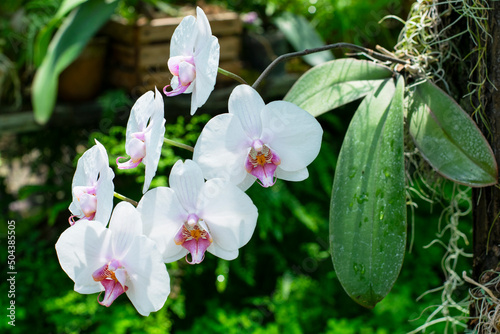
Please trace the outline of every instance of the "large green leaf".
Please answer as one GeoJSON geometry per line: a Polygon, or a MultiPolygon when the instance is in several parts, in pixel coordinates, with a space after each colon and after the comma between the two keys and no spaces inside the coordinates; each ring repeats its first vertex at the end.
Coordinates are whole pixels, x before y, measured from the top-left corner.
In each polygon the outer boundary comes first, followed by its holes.
{"type": "Polygon", "coordinates": [[[445,177],[462,184],[475,187],[481,187],[496,184],[498,176],[498,167],[492,151],[484,136],[470,117],[452,98],[430,81],[426,81],[418,85],[414,90],[409,102],[411,115],[410,128],[410,133],[417,147],[423,156],[436,171],[445,177]]]}
{"type": "MultiPolygon", "coordinates": [[[[324,41],[318,33],[304,16],[294,14],[289,12],[285,12],[273,20],[273,21],[296,51],[301,51],[307,49],[317,48],[325,45],[324,41]]],[[[334,58],[330,50],[321,52],[313,53],[302,57],[310,66],[315,66],[334,59],[334,58]]]]}
{"type": "Polygon", "coordinates": [[[72,10],[82,3],[89,0],[64,0],[61,4],[58,10],[54,16],[40,31],[37,35],[35,44],[34,45],[34,62],[36,67],[40,66],[47,52],[48,46],[52,37],[53,32],[61,23],[64,17],[72,10]]]}
{"type": "MultiPolygon", "coordinates": [[[[45,57],[35,76],[32,87],[32,101],[34,112],[35,120],[42,124],[46,123],[50,117],[54,108],[57,95],[58,79],[60,73],[76,59],[90,39],[101,26],[108,20],[118,4],[116,0],[107,2],[102,0],[90,0],[83,3],[68,16],[63,23],[52,40],[50,44],[45,57]]],[[[77,85],[80,83],[76,82],[73,84],[77,85]]]]}
{"type": "Polygon", "coordinates": [[[345,290],[353,300],[365,307],[372,308],[388,294],[398,277],[404,257],[406,241],[406,210],[403,139],[404,112],[403,107],[404,81],[401,77],[395,89],[392,79],[386,80],[376,92],[370,94],[362,101],[351,122],[343,143],[336,168],[332,196],[330,216],[330,235],[332,260],[338,277],[345,290]]]}
{"type": "Polygon", "coordinates": [[[373,90],[377,87],[387,78],[391,77],[393,73],[389,68],[367,61],[348,58],[334,60],[314,67],[302,75],[292,87],[285,97],[284,100],[294,103],[316,117],[330,110],[363,97],[369,92],[373,90]]]}

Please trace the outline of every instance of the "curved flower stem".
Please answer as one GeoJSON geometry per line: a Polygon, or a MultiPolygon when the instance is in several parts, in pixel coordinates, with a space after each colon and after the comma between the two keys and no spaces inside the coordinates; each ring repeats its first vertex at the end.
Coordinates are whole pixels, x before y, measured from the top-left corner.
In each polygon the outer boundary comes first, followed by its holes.
{"type": "Polygon", "coordinates": [[[129,202],[130,203],[135,206],[139,205],[137,204],[139,203],[127,197],[116,192],[114,192],[114,197],[115,197],[123,201],[129,202]]]}
{"type": "Polygon", "coordinates": [[[374,51],[370,49],[348,43],[335,43],[312,49],[308,49],[301,51],[284,54],[275,59],[264,71],[254,83],[252,87],[256,89],[262,81],[277,64],[282,61],[291,58],[307,55],[313,53],[334,49],[339,48],[344,48],[363,52],[372,57],[384,61],[388,61],[406,65],[410,62],[379,53],[374,51]]]}
{"type": "Polygon", "coordinates": [[[231,78],[243,84],[248,84],[244,79],[237,75],[233,73],[223,69],[219,67],[218,69],[218,73],[219,73],[226,76],[231,78]]]}
{"type": "Polygon", "coordinates": [[[167,144],[181,148],[185,149],[189,151],[194,152],[194,148],[188,145],[177,142],[166,138],[164,138],[164,142],[167,144]]]}

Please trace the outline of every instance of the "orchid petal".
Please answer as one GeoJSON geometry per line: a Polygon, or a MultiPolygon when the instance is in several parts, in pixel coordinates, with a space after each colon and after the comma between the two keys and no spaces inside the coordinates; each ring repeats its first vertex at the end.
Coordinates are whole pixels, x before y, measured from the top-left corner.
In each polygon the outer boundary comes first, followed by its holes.
{"type": "Polygon", "coordinates": [[[110,247],[110,232],[102,224],[98,224],[84,220],[78,222],[64,231],[60,236],[55,246],[56,251],[61,267],[75,283],[75,291],[86,294],[98,292],[103,289],[100,283],[94,281],[92,277],[92,273],[108,261],[106,254],[108,254],[110,247]]]}
{"type": "Polygon", "coordinates": [[[149,188],[151,182],[156,173],[159,161],[161,155],[161,151],[164,141],[165,126],[163,97],[161,95],[155,87],[155,98],[152,107],[153,111],[152,112],[150,123],[151,130],[146,133],[146,156],[143,162],[146,166],[145,171],[145,179],[143,189],[144,194],[149,188]]]}
{"type": "Polygon", "coordinates": [[[263,99],[260,96],[251,86],[245,85],[239,85],[231,93],[228,104],[229,113],[238,117],[244,130],[249,138],[254,139],[260,138],[262,130],[261,112],[265,106],[263,99]]]}
{"type": "Polygon", "coordinates": [[[171,38],[170,47],[170,57],[183,56],[189,56],[193,55],[194,47],[197,34],[196,23],[197,19],[193,16],[186,16],[181,22],[175,30],[171,38]]]}
{"type": "Polygon", "coordinates": [[[320,125],[314,117],[302,109],[291,103],[282,101],[274,101],[265,106],[261,114],[263,127],[263,131],[262,141],[268,143],[272,149],[278,153],[281,159],[280,168],[285,171],[294,171],[305,168],[315,159],[319,152],[321,144],[321,140],[323,131],[320,125]]]}
{"type": "Polygon", "coordinates": [[[209,43],[203,48],[198,48],[195,55],[196,73],[196,79],[193,83],[193,94],[191,100],[191,107],[190,114],[193,116],[197,109],[205,104],[214,88],[216,83],[216,79],[218,72],[220,53],[220,48],[218,40],[215,36],[207,37],[209,43]]]}
{"type": "Polygon", "coordinates": [[[207,249],[208,252],[220,258],[228,261],[236,259],[238,257],[239,251],[238,249],[234,250],[226,250],[222,248],[216,244],[212,243],[207,249]]]}
{"type": "MultiPolygon", "coordinates": [[[[113,182],[114,174],[112,170],[109,166],[108,156],[106,150],[102,144],[95,140],[96,145],[87,150],[78,161],[74,177],[72,183],[72,189],[79,187],[95,187],[97,204],[93,220],[99,221],[106,226],[110,216],[113,205],[113,200],[114,186],[113,182]]],[[[77,217],[83,218],[84,214],[78,202],[78,196],[73,191],[73,200],[69,208],[72,214],[77,217]]]]}
{"type": "Polygon", "coordinates": [[[206,47],[207,41],[212,37],[212,33],[210,25],[207,17],[203,10],[199,6],[196,9],[196,25],[197,35],[195,41],[195,49],[196,53],[199,49],[202,49],[206,47]]]}
{"type": "Polygon", "coordinates": [[[277,178],[288,181],[302,181],[308,178],[309,174],[307,168],[305,168],[295,171],[291,172],[282,170],[279,165],[278,167],[275,174],[277,178]]]}
{"type": "Polygon", "coordinates": [[[258,213],[257,209],[250,198],[240,189],[234,185],[217,179],[211,179],[206,182],[202,190],[202,194],[211,194],[206,196],[203,208],[200,209],[200,214],[210,229],[210,233],[215,244],[222,249],[230,251],[238,249],[245,245],[250,239],[254,231],[256,225],[258,213]]]}
{"type": "Polygon", "coordinates": [[[175,192],[181,204],[187,212],[196,212],[196,205],[199,193],[204,184],[204,177],[201,169],[193,160],[187,160],[183,163],[180,159],[174,165],[171,170],[169,182],[170,182],[170,186],[175,192]]]}
{"type": "Polygon", "coordinates": [[[164,187],[159,187],[149,191],[143,196],[136,209],[141,213],[143,224],[144,234],[156,242],[158,249],[163,257],[163,261],[167,263],[175,261],[183,257],[187,254],[187,250],[175,243],[174,238],[178,231],[187,219],[188,213],[182,206],[179,201],[174,190],[164,187]]]}
{"type": "Polygon", "coordinates": [[[122,163],[118,161],[121,159],[126,159],[126,157],[120,157],[116,159],[116,161],[117,167],[120,169],[131,169],[137,167],[142,161],[142,159],[137,161],[133,161],[133,159],[129,159],[128,161],[122,163]]]}
{"type": "Polygon", "coordinates": [[[127,284],[128,288],[126,294],[139,313],[144,316],[148,316],[150,312],[155,312],[162,308],[170,292],[170,280],[161,256],[154,242],[145,236],[140,236],[135,239],[128,252],[122,262],[127,271],[129,284],[127,284]]]}
{"type": "Polygon", "coordinates": [[[113,232],[112,247],[112,251],[115,259],[120,261],[127,253],[131,244],[132,244],[134,238],[143,234],[142,226],[142,222],[140,214],[134,206],[127,202],[119,202],[116,206],[112,214],[109,225],[109,229],[113,232]]]}
{"type": "Polygon", "coordinates": [[[248,153],[247,149],[250,145],[251,141],[246,135],[242,128],[238,118],[230,114],[222,114],[211,119],[204,127],[198,139],[194,148],[193,159],[201,168],[206,179],[217,178],[222,178],[229,181],[234,184],[238,184],[243,181],[248,173],[244,169],[239,167],[244,165],[248,153]]]}

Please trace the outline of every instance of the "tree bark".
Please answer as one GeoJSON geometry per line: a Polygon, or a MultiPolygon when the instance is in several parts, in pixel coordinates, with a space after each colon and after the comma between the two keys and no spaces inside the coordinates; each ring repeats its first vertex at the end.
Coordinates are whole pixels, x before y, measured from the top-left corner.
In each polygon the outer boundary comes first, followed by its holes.
{"type": "MultiPolygon", "coordinates": [[[[492,274],[482,275],[489,270],[499,271],[500,255],[500,208],[500,190],[495,186],[485,188],[473,189],[473,280],[485,285],[496,276],[492,274]]],[[[487,55],[487,69],[490,83],[485,83],[483,101],[485,107],[483,111],[489,123],[490,131],[482,124],[478,124],[490,144],[498,164],[500,164],[500,90],[500,65],[500,3],[496,1],[489,1],[490,8],[489,15],[489,31],[492,37],[488,40],[487,55]]],[[[471,304],[470,312],[472,317],[478,316],[479,310],[475,310],[475,305],[471,304]]],[[[497,287],[492,287],[493,292],[498,293],[497,287]]],[[[470,322],[470,327],[474,326],[474,320],[470,322]]]]}

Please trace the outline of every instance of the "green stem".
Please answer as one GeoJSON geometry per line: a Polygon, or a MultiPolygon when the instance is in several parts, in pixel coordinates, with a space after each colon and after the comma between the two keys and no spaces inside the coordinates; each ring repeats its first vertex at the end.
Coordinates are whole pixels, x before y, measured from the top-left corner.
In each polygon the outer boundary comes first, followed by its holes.
{"type": "Polygon", "coordinates": [[[231,78],[243,84],[248,84],[244,79],[237,75],[233,73],[223,69],[219,67],[218,69],[218,73],[219,73],[226,76],[231,78]]]}
{"type": "Polygon", "coordinates": [[[384,61],[388,61],[401,64],[408,65],[409,63],[408,61],[393,57],[373,51],[373,50],[352,44],[348,43],[335,43],[312,49],[308,49],[301,51],[284,54],[275,59],[264,71],[254,83],[252,86],[255,90],[262,81],[277,64],[282,61],[291,58],[298,57],[318,52],[339,48],[344,48],[359,51],[365,53],[370,56],[377,59],[384,61]]]}
{"type": "Polygon", "coordinates": [[[135,206],[139,205],[137,204],[139,203],[127,197],[116,192],[114,192],[114,197],[115,197],[123,201],[129,202],[130,203],[135,206]]]}
{"type": "Polygon", "coordinates": [[[194,152],[194,148],[188,145],[177,142],[166,138],[164,138],[164,142],[167,144],[188,150],[189,151],[194,152]]]}

